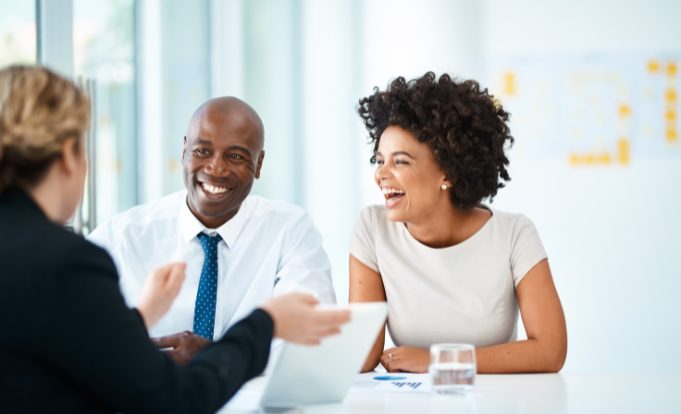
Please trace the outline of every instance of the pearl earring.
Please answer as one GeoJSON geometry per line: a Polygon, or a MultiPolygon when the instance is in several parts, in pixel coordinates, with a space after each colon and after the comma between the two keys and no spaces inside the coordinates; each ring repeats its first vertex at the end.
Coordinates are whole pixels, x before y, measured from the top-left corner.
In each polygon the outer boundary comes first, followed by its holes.
{"type": "Polygon", "coordinates": [[[441,187],[441,189],[444,190],[442,191],[447,190],[448,186],[446,184],[442,184],[441,187]]]}

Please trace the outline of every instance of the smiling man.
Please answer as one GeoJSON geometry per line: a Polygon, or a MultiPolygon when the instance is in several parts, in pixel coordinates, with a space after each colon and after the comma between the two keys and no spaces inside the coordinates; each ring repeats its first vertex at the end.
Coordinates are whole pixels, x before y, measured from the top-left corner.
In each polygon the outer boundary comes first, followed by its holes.
{"type": "Polygon", "coordinates": [[[264,158],[264,129],[261,119],[249,105],[233,96],[211,99],[199,107],[192,116],[183,144],[182,157],[185,191],[172,194],[152,203],[133,208],[104,223],[90,235],[90,239],[109,250],[121,275],[121,288],[128,303],[134,305],[140,295],[144,280],[151,270],[171,260],[187,261],[187,276],[181,291],[168,313],[150,332],[159,347],[168,348],[170,355],[180,362],[186,361],[209,341],[222,336],[227,329],[273,295],[293,291],[302,291],[314,294],[320,302],[335,303],[328,258],[322,247],[321,237],[307,214],[299,207],[286,203],[249,195],[254,180],[259,178],[264,158]]]}

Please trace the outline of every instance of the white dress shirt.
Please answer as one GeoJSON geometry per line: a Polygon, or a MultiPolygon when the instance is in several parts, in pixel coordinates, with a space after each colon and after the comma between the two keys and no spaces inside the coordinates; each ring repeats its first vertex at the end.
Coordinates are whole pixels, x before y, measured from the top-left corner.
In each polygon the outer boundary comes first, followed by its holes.
{"type": "Polygon", "coordinates": [[[197,234],[203,232],[211,235],[218,234],[223,238],[218,247],[218,284],[215,319],[214,339],[221,337],[229,327],[247,315],[271,296],[292,291],[312,292],[322,303],[335,303],[329,260],[322,246],[321,236],[303,209],[285,202],[268,200],[258,196],[248,196],[234,217],[217,229],[208,229],[192,214],[186,203],[186,192],[182,191],[167,196],[155,202],[135,207],[103,223],[88,237],[91,241],[107,249],[113,257],[119,272],[122,292],[129,306],[136,305],[148,274],[154,269],[172,261],[185,261],[187,265],[185,282],[170,310],[150,331],[150,336],[162,336],[192,329],[195,303],[204,256],[197,234]]]}

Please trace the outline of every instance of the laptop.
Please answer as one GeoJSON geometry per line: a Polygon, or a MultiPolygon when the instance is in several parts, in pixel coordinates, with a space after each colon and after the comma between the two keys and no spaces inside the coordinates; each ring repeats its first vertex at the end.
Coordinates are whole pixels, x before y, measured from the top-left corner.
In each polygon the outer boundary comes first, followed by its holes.
{"type": "Polygon", "coordinates": [[[356,303],[339,307],[351,309],[351,320],[341,327],[341,333],[324,339],[318,346],[308,346],[289,343],[285,343],[268,379],[260,404],[263,407],[281,408],[298,406],[308,404],[333,403],[341,402],[347,394],[356,376],[359,372],[386,319],[387,313],[387,306],[385,302],[371,302],[367,303],[356,303]]]}

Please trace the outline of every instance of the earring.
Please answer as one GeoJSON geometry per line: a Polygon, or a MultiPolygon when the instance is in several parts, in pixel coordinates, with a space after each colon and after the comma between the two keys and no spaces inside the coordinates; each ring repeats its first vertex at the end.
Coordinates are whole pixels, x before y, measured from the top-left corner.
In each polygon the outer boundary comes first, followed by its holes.
{"type": "Polygon", "coordinates": [[[447,190],[448,186],[446,184],[442,184],[441,186],[441,190],[447,190]]]}

